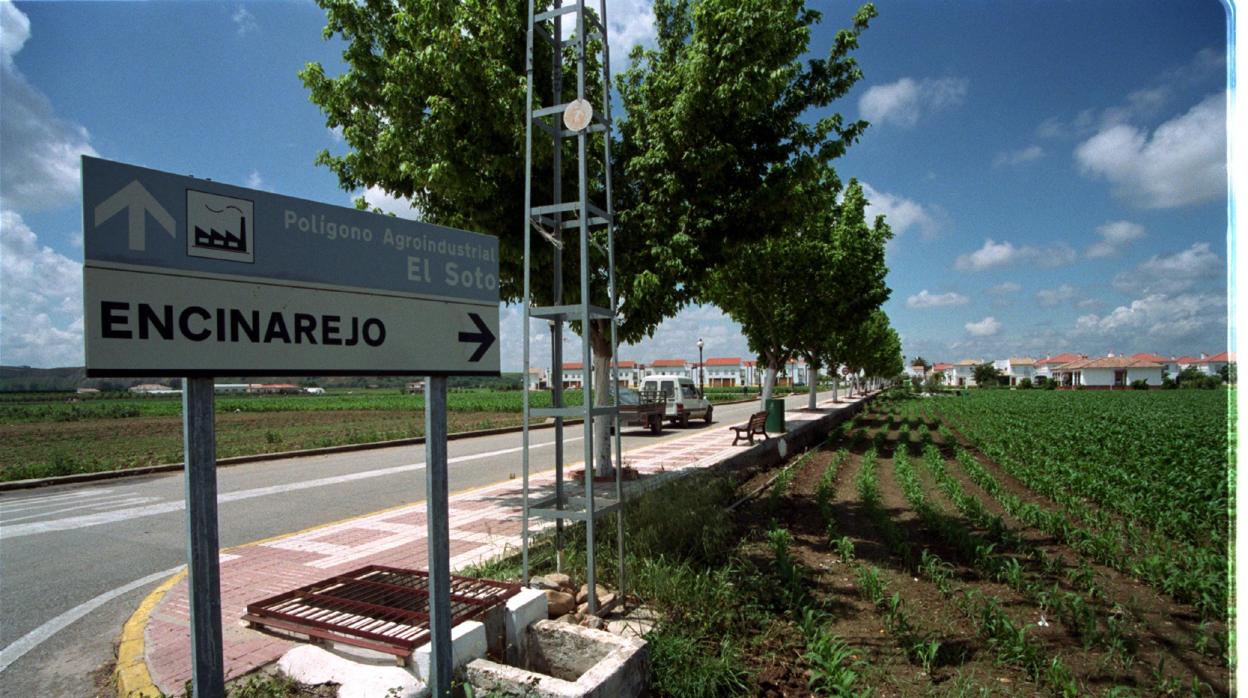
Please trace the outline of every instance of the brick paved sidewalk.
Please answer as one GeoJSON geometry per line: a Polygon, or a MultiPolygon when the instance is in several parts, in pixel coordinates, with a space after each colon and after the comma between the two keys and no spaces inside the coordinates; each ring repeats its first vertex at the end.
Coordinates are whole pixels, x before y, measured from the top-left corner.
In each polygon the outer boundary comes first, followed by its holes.
{"type": "MultiPolygon", "coordinates": [[[[265,542],[246,545],[220,556],[220,569],[224,664],[227,681],[275,661],[296,644],[242,627],[240,619],[249,603],[359,567],[374,564],[424,570],[428,566],[424,501],[265,542]]],[[[451,571],[521,548],[522,483],[517,479],[449,496],[451,571]]],[[[179,695],[191,674],[188,592],[185,577],[170,588],[147,619],[144,635],[144,658],[153,683],[167,695],[179,695]]],[[[708,467],[748,450],[749,444],[731,446],[733,435],[725,423],[711,428],[625,453],[623,461],[641,473],[642,479],[626,484],[625,496],[661,473],[708,467]]],[[[827,400],[819,412],[789,411],[784,415],[790,432],[803,423],[825,416],[828,408],[845,409],[857,399],[833,405],[827,400]]],[[[530,478],[531,496],[553,491],[554,472],[530,478]]],[[[614,484],[602,491],[614,492],[614,484]]]]}

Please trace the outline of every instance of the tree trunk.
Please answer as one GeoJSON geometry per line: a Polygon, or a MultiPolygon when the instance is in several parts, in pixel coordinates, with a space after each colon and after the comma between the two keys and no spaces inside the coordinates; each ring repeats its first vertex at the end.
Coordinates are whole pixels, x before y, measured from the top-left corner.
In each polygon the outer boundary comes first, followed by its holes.
{"type": "Polygon", "coordinates": [[[769,353],[763,357],[766,362],[766,366],[761,394],[762,409],[766,409],[766,401],[771,399],[776,379],[778,361],[769,353]]]}
{"type": "MultiPolygon", "coordinates": [[[[598,406],[608,406],[613,404],[614,390],[610,368],[612,353],[609,322],[604,320],[591,320],[590,325],[589,338],[593,355],[594,404],[598,406]]],[[[614,466],[611,449],[611,427],[614,421],[610,416],[594,417],[594,450],[595,455],[593,471],[595,476],[614,476],[614,466]]]]}
{"type": "Polygon", "coordinates": [[[808,396],[808,409],[812,410],[816,409],[817,396],[816,396],[818,380],[817,379],[820,366],[817,359],[812,359],[808,357],[808,378],[807,382],[809,391],[808,396]]]}

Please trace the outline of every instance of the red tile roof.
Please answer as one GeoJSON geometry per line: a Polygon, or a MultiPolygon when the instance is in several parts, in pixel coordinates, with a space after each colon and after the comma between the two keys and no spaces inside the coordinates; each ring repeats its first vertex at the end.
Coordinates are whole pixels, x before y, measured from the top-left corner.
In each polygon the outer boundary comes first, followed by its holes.
{"type": "Polygon", "coordinates": [[[949,363],[937,363],[932,366],[932,371],[943,371],[953,367],[953,364],[949,363]]]}
{"type": "Polygon", "coordinates": [[[1058,365],[1065,364],[1087,358],[1086,355],[1082,355],[1073,353],[1062,353],[1047,357],[1036,362],[1036,365],[1058,365]]]}
{"type": "Polygon", "coordinates": [[[1161,364],[1154,362],[1123,356],[1108,356],[1095,359],[1082,359],[1056,367],[1062,371],[1089,369],[1116,369],[1139,368],[1162,368],[1161,364]]]}
{"type": "Polygon", "coordinates": [[[1152,353],[1138,353],[1131,356],[1132,359],[1148,361],[1164,364],[1170,362],[1170,359],[1160,355],[1152,353]]]}
{"type": "Polygon", "coordinates": [[[687,363],[685,360],[675,359],[659,359],[652,362],[651,366],[656,367],[685,367],[687,363]]]}
{"type": "Polygon", "coordinates": [[[582,363],[564,363],[561,367],[565,370],[582,370],[582,363]]]}
{"type": "Polygon", "coordinates": [[[1199,363],[1203,361],[1200,357],[1187,356],[1183,356],[1185,357],[1180,357],[1174,360],[1175,363],[1180,364],[1194,364],[1199,363]]]}
{"type": "Polygon", "coordinates": [[[706,360],[705,365],[708,366],[731,366],[740,365],[742,361],[740,357],[714,357],[706,360]]]}
{"type": "Polygon", "coordinates": [[[1217,362],[1234,363],[1236,362],[1235,353],[1223,352],[1206,358],[1199,361],[1201,363],[1210,363],[1217,362]]]}
{"type": "Polygon", "coordinates": [[[618,364],[619,368],[634,368],[636,364],[634,361],[628,360],[630,361],[619,361],[618,364]]]}

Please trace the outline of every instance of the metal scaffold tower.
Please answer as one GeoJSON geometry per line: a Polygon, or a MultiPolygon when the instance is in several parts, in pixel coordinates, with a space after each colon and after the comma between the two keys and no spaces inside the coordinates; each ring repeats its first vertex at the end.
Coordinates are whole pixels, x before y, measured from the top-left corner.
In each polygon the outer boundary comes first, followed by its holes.
{"type": "Polygon", "coordinates": [[[619,413],[618,356],[611,158],[610,80],[605,0],[599,16],[587,10],[584,0],[566,4],[555,0],[552,7],[536,13],[534,0],[528,0],[527,46],[526,158],[523,315],[525,386],[523,405],[523,497],[522,542],[523,582],[528,585],[531,520],[553,521],[558,570],[562,572],[566,521],[581,522],[585,527],[588,612],[600,613],[596,592],[595,547],[596,520],[607,513],[616,513],[619,570],[617,599],[623,599],[623,503],[619,413]],[[555,491],[536,498],[530,488],[530,423],[532,417],[554,418],[555,491]],[[551,408],[530,405],[531,332],[530,317],[548,320],[551,328],[551,408]],[[594,319],[610,325],[612,405],[595,407],[590,328],[594,319]],[[562,343],[566,323],[579,322],[582,336],[582,405],[569,408],[564,400],[562,343]],[[564,473],[564,419],[583,418],[584,490],[580,496],[569,492],[564,473]],[[614,493],[595,491],[594,443],[595,417],[609,417],[615,436],[599,464],[615,463],[614,493]],[[569,250],[579,254],[579,302],[565,305],[563,278],[564,230],[577,231],[569,250]],[[577,191],[575,200],[563,201],[563,143],[572,137],[576,140],[577,191]],[[535,90],[535,39],[546,43],[550,58],[549,105],[535,90]],[[608,307],[595,306],[591,278],[605,270],[590,267],[593,249],[605,255],[608,307]],[[532,275],[539,260],[550,262],[550,304],[536,305],[532,275]],[[587,58],[599,60],[601,83],[601,109],[596,111],[586,97],[587,58]],[[550,152],[536,154],[543,179],[549,163],[549,190],[535,179],[534,128],[549,137],[550,152]],[[601,139],[602,160],[591,175],[590,141],[601,139]],[[564,77],[575,71],[575,98],[565,102],[564,77]],[[574,22],[572,39],[565,43],[561,35],[565,19],[574,22]],[[538,191],[549,192],[549,200],[534,201],[535,184],[538,191]],[[591,183],[603,200],[600,206],[591,201],[591,183]],[[535,255],[533,243],[550,246],[535,255]]]}

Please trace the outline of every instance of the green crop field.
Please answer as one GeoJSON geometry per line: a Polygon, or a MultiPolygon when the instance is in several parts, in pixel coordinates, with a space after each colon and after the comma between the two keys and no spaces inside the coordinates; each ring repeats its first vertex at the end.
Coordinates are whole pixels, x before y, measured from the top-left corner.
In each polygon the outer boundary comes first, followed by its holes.
{"type": "Polygon", "coordinates": [[[1233,391],[1184,390],[1180,391],[973,391],[962,397],[931,400],[926,412],[940,416],[1025,485],[1062,505],[1069,521],[1063,534],[1104,564],[1125,568],[1207,612],[1226,608],[1230,480],[1233,476],[1229,412],[1233,391]]]}
{"type": "MultiPolygon", "coordinates": [[[[69,393],[0,393],[0,481],[173,463],[181,460],[181,397],[176,395],[138,396],[128,393],[73,394],[69,393]]],[[[395,389],[329,388],[325,394],[259,395],[229,393],[216,396],[218,458],[423,436],[424,397],[395,389]]],[[[452,389],[448,395],[450,431],[457,432],[521,425],[523,393],[515,390],[452,389]]],[[[551,407],[550,392],[530,392],[532,407],[551,407]]],[[[740,392],[707,392],[713,403],[743,398],[740,392]]],[[[584,394],[578,390],[567,390],[563,399],[567,406],[581,406],[584,394]]]]}

